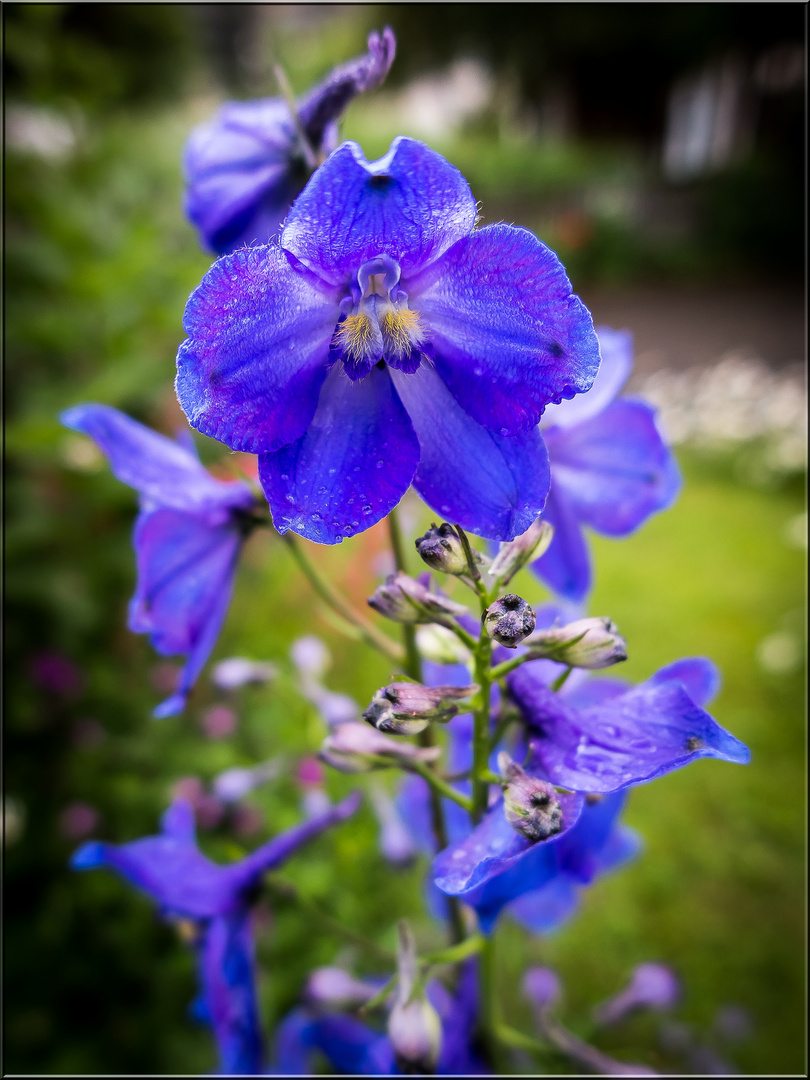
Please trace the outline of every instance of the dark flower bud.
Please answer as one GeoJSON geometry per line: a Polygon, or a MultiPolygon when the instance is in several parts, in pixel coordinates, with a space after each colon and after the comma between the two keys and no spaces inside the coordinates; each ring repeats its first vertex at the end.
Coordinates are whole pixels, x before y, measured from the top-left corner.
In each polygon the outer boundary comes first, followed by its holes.
{"type": "Polygon", "coordinates": [[[406,743],[400,743],[361,723],[347,722],[336,726],[324,741],[318,755],[325,763],[342,772],[356,773],[403,764],[409,761],[431,762],[441,755],[441,747],[420,748],[406,743]]]}
{"type": "Polygon", "coordinates": [[[554,531],[552,525],[539,519],[525,532],[508,543],[502,543],[488,571],[488,575],[502,586],[506,585],[518,571],[531,561],[543,555],[550,545],[554,531]]]}
{"type": "Polygon", "coordinates": [[[417,987],[417,969],[415,943],[408,924],[403,921],[399,923],[398,976],[397,995],[388,1020],[388,1034],[395,1056],[398,1068],[405,1074],[431,1074],[435,1072],[441,1048],[442,1028],[438,1013],[428,1000],[423,990],[417,987]]]}
{"type": "Polygon", "coordinates": [[[473,696],[478,690],[477,685],[427,687],[420,684],[408,682],[397,682],[383,688],[375,694],[370,705],[363,714],[365,720],[380,731],[402,735],[414,735],[420,733],[432,722],[446,723],[459,712],[458,702],[473,696]]]}
{"type": "Polygon", "coordinates": [[[507,593],[489,607],[482,617],[485,628],[491,638],[508,648],[514,648],[534,631],[536,620],[535,613],[527,602],[515,594],[507,593]]]}
{"type": "Polygon", "coordinates": [[[526,643],[534,655],[575,667],[593,670],[606,668],[627,659],[626,641],[619,635],[616,625],[609,618],[594,617],[577,620],[562,627],[554,627],[534,633],[526,643]]]}
{"type": "Polygon", "coordinates": [[[386,582],[378,587],[368,601],[369,606],[391,620],[403,623],[426,623],[446,621],[450,617],[467,614],[467,609],[440,594],[432,593],[423,582],[412,578],[400,571],[386,577],[386,582]]]}
{"type": "Polygon", "coordinates": [[[489,559],[469,546],[461,536],[457,528],[444,521],[438,528],[434,522],[426,533],[415,541],[417,552],[426,564],[437,571],[459,576],[467,575],[475,578],[479,576],[477,567],[488,564],[489,559]]]}
{"type": "Polygon", "coordinates": [[[504,809],[507,820],[512,827],[533,841],[544,840],[561,831],[563,824],[562,806],[554,787],[549,783],[530,776],[504,752],[498,755],[498,765],[504,780],[504,809]]]}

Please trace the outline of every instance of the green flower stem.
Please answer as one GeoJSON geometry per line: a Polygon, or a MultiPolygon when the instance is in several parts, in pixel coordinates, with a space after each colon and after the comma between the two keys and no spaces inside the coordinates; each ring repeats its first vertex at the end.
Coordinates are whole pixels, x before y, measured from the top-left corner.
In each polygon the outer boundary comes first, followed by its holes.
{"type": "Polygon", "coordinates": [[[448,619],[447,621],[439,620],[434,620],[440,625],[445,627],[455,634],[464,645],[469,649],[471,653],[474,653],[478,644],[476,638],[458,624],[448,619]]]}
{"type": "Polygon", "coordinates": [[[420,958],[421,962],[436,965],[450,963],[456,963],[480,952],[484,947],[487,939],[483,935],[473,934],[458,944],[448,948],[430,953],[420,958]]]}
{"type": "Polygon", "coordinates": [[[297,103],[294,92],[284,70],[277,62],[273,67],[274,74],[281,94],[289,109],[298,137],[302,153],[308,168],[313,171],[317,168],[318,164],[317,154],[311,144],[299,116],[297,103]]]}
{"type": "Polygon", "coordinates": [[[277,899],[293,903],[314,919],[313,924],[329,930],[362,948],[388,963],[396,962],[395,955],[362,934],[343,924],[321,908],[318,904],[304,896],[300,892],[293,884],[278,877],[266,875],[263,880],[265,886],[277,899]]]}
{"type": "Polygon", "coordinates": [[[518,667],[527,662],[539,658],[538,656],[530,653],[525,653],[504,661],[491,669],[491,677],[493,681],[500,680],[510,673],[518,667]]]}
{"type": "Polygon", "coordinates": [[[358,630],[366,643],[381,652],[396,664],[401,665],[405,657],[401,648],[385,634],[380,631],[346,601],[321,575],[311,562],[293,533],[287,531],[282,538],[299,567],[317,594],[343,619],[358,630]]]}
{"type": "Polygon", "coordinates": [[[472,800],[458,791],[439,777],[435,771],[420,762],[412,761],[403,766],[409,771],[413,771],[425,779],[435,792],[455,802],[468,812],[472,813],[472,800]]]}
{"type": "Polygon", "coordinates": [[[489,1060],[494,1072],[498,1073],[497,1021],[495,993],[495,944],[494,935],[485,935],[482,940],[482,945],[479,955],[478,973],[479,977],[479,1021],[482,1040],[488,1052],[489,1060]]]}
{"type": "Polygon", "coordinates": [[[383,1004],[395,985],[398,978],[398,972],[395,972],[380,990],[368,1001],[358,1008],[357,1012],[359,1017],[364,1017],[366,1013],[383,1004]]]}
{"type": "MultiPolygon", "coordinates": [[[[480,686],[479,705],[474,714],[473,749],[473,770],[472,815],[474,824],[478,822],[488,806],[488,783],[483,777],[488,770],[490,693],[492,683],[490,666],[492,651],[492,642],[482,626],[480,636],[474,652],[475,668],[475,681],[480,686]]],[[[486,608],[482,596],[482,609],[486,608]]]]}
{"type": "Polygon", "coordinates": [[[573,669],[572,667],[568,667],[563,673],[554,680],[550,687],[551,691],[557,692],[561,689],[570,675],[573,669]]]}

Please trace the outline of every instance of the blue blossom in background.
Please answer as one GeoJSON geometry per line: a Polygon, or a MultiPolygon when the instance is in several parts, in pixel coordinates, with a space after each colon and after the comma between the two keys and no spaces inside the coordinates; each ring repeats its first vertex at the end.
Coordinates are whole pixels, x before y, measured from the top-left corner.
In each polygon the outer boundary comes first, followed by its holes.
{"type": "Polygon", "coordinates": [[[555,529],[549,549],[531,565],[539,577],[557,594],[573,603],[583,601],[592,585],[591,561],[582,526],[611,537],[625,537],[642,525],[650,516],[671,506],[680,491],[681,477],[674,456],[664,442],[656,426],[654,409],[642,400],[617,397],[634,364],[631,333],[602,327],[597,330],[603,360],[591,391],[574,399],[548,407],[540,423],[551,466],[551,486],[543,516],[555,529]]]}
{"type": "Polygon", "coordinates": [[[137,569],[137,587],[129,608],[128,627],[135,633],[149,633],[154,648],[162,655],[184,654],[188,657],[175,693],[153,712],[159,719],[182,711],[189,693],[214,647],[229,604],[236,566],[243,541],[250,530],[255,497],[245,483],[219,481],[209,474],[189,448],[149,429],[109,406],[92,404],[74,406],[61,415],[62,424],[92,437],[109,459],[114,476],[140,492],[141,509],[133,532],[137,569]]]}
{"type": "Polygon", "coordinates": [[[282,833],[240,861],[225,867],[215,864],[199,851],[196,842],[192,806],[185,800],[177,800],[163,816],[161,835],[118,845],[95,842],[85,843],[73,856],[72,867],[83,870],[106,866],[155,899],[163,915],[190,921],[191,937],[197,954],[201,993],[194,1012],[211,1024],[218,1043],[222,1073],[257,1074],[262,1071],[263,1043],[257,1003],[253,940],[249,922],[251,901],[264,873],[280,865],[311,838],[352,815],[359,806],[360,794],[355,794],[317,816],[282,833]]]}
{"type": "Polygon", "coordinates": [[[558,258],[528,231],[501,224],[475,230],[476,202],[463,176],[441,156],[416,140],[398,137],[384,158],[368,163],[357,143],[343,143],[314,175],[286,218],[279,245],[239,250],[215,263],[187,303],[184,325],[188,337],[178,352],[176,389],[191,425],[235,449],[259,454],[260,478],[279,532],[291,529],[317,542],[334,543],[372,526],[395,506],[411,483],[431,508],[473,532],[494,539],[510,539],[526,530],[542,511],[548,488],[547,456],[537,424],[545,406],[589,389],[599,366],[599,349],[590,314],[574,294],[558,258]]]}
{"type": "Polygon", "coordinates": [[[282,97],[224,104],[212,119],[193,130],[184,152],[184,171],[186,183],[185,211],[198,230],[203,244],[218,254],[225,254],[245,245],[266,243],[277,231],[293,201],[303,188],[310,173],[338,144],[338,120],[354,96],[382,84],[393,61],[396,45],[393,32],[387,27],[380,36],[375,32],[368,37],[368,53],[334,69],[327,78],[297,102],[297,124],[288,104],[282,97]]]}

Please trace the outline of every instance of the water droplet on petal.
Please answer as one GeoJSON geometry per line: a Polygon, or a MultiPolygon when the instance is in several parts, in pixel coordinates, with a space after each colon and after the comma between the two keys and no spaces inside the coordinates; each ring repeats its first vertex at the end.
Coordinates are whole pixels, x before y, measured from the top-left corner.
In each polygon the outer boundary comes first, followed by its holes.
{"type": "Polygon", "coordinates": [[[377,469],[378,468],[382,468],[384,465],[384,461],[382,460],[378,460],[376,464],[377,469]]]}
{"type": "Polygon", "coordinates": [[[374,507],[370,504],[365,504],[362,508],[362,510],[364,514],[368,514],[372,512],[374,507]]]}

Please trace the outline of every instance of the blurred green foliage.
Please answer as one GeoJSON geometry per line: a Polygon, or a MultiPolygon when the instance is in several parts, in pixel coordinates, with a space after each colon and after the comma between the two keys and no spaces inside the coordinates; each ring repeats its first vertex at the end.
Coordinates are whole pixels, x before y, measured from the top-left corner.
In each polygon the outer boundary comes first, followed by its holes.
{"type": "MultiPolygon", "coordinates": [[[[295,573],[284,546],[264,531],[248,545],[232,609],[215,656],[244,655],[278,662],[279,679],[238,699],[238,733],[220,741],[202,734],[206,709],[223,698],[204,677],[185,717],[151,721],[166,665],[124,627],[134,573],[130,543],[135,500],[80,438],[58,426],[58,411],[81,400],[104,400],[169,433],[182,421],[170,388],[185,299],[210,262],[182,217],[178,159],[187,129],[201,118],[199,103],[184,99],[171,109],[143,111],[130,105],[176,63],[186,46],[173,37],[177,8],[137,6],[95,6],[127,41],[91,35],[98,57],[87,70],[70,57],[89,54],[75,7],[5,5],[6,47],[19,100],[61,108],[74,136],[73,149],[59,158],[10,149],[6,161],[7,320],[6,833],[6,1070],[33,1073],[201,1073],[215,1067],[211,1038],[186,1016],[196,989],[192,956],[144,899],[107,873],[72,874],[66,863],[78,840],[68,835],[70,806],[85,803],[99,815],[94,835],[120,843],[153,832],[174,784],[182,777],[212,778],[226,767],[315,751],[324,733],[319,718],[296,692],[287,655],[291,639],[315,631],[328,640],[335,659],[329,685],[364,702],[391,672],[374,653],[340,635],[295,573]],[[114,79],[103,67],[111,55],[130,58],[114,79]],[[151,17],[146,48],[131,26],[151,17]],[[42,676],[55,655],[61,680],[42,676]],[[133,67],[159,65],[134,83],[133,67]],[[55,36],[82,45],[54,50],[55,36]]],[[[724,688],[714,711],[719,721],[752,746],[753,763],[746,769],[705,761],[632,793],[627,818],[646,838],[646,855],[584,895],[581,916],[553,938],[532,938],[510,923],[500,930],[499,995],[506,1018],[529,1033],[533,1023],[518,986],[526,960],[555,965],[566,984],[565,1018],[585,1035],[590,1005],[618,988],[638,960],[670,961],[685,979],[679,1019],[708,1034],[718,1007],[731,1002],[749,1010],[755,1028],[749,1041],[727,1052],[743,1072],[800,1072],[803,1040],[803,676],[796,664],[778,673],[756,662],[763,640],[776,633],[802,636],[805,561],[784,530],[804,508],[801,486],[746,487],[732,469],[692,456],[683,460],[688,484],[678,505],[625,543],[596,540],[597,585],[591,611],[616,618],[631,647],[626,675],[639,680],[679,655],[710,654],[724,671],[724,688]]],[[[357,819],[301,853],[282,873],[336,918],[390,947],[396,918],[413,916],[421,945],[439,944],[440,932],[421,912],[421,873],[392,871],[376,852],[376,825],[367,807],[357,819]]],[[[308,970],[337,959],[371,972],[375,961],[294,908],[262,901],[259,912],[262,1007],[269,1028],[296,1000],[308,970]]],[[[610,151],[573,151],[566,159],[466,135],[455,147],[478,195],[525,199],[545,184],[586,183],[634,165],[610,151]]],[[[254,836],[238,836],[227,822],[202,834],[210,855],[224,862],[299,819],[301,791],[292,769],[247,799],[264,823],[254,836]]],[[[383,540],[379,530],[315,555],[321,567],[359,604],[371,589],[383,540]]],[[[600,1043],[617,1056],[677,1070],[684,1063],[661,1052],[655,1021],[639,1019],[600,1043]]],[[[340,24],[345,56],[362,47],[365,15],[340,24]]],[[[516,1055],[514,1071],[567,1071],[559,1059],[536,1062],[516,1055]]],[[[525,577],[521,585],[531,602],[543,598],[541,586],[525,577]]],[[[346,777],[328,777],[334,798],[352,787],[346,777]]],[[[204,460],[217,460],[222,448],[199,439],[204,460]]],[[[605,237],[606,259],[615,258],[616,243],[605,237]]],[[[296,79],[312,75],[300,59],[296,79]]]]}

